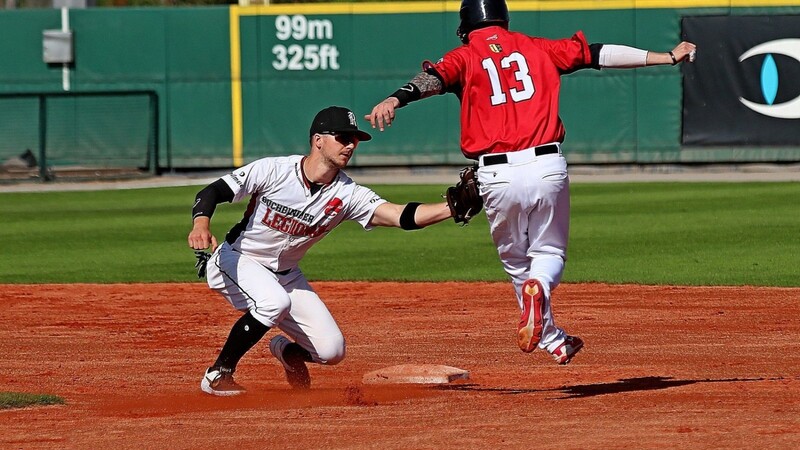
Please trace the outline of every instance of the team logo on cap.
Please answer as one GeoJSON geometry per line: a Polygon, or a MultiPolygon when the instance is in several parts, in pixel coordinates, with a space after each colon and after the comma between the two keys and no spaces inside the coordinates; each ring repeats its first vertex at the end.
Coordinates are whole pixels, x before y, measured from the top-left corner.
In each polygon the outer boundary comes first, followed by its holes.
{"type": "Polygon", "coordinates": [[[489,44],[489,47],[492,52],[496,53],[500,53],[502,52],[502,48],[500,44],[489,44]]]}
{"type": "Polygon", "coordinates": [[[356,119],[355,115],[352,111],[348,111],[348,118],[349,120],[351,125],[356,126],[356,119]]]}

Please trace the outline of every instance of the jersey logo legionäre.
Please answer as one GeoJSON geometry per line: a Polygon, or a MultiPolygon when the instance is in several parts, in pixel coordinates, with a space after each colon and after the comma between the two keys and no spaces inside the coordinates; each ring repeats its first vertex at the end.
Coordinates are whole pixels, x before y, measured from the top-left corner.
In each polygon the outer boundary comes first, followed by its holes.
{"type": "Polygon", "coordinates": [[[314,216],[299,210],[282,205],[266,198],[262,196],[261,201],[267,206],[267,210],[261,221],[264,225],[275,230],[294,236],[301,237],[315,237],[325,233],[328,229],[326,225],[314,226],[310,225],[314,220],[314,216]]]}
{"type": "Polygon", "coordinates": [[[502,48],[500,44],[489,44],[489,47],[492,52],[496,53],[500,53],[502,52],[502,48]]]}

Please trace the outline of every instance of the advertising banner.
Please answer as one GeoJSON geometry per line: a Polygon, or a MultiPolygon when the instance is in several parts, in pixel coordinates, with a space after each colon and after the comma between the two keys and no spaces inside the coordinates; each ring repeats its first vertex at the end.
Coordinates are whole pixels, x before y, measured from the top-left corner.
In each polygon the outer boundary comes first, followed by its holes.
{"type": "Polygon", "coordinates": [[[683,65],[684,76],[682,145],[769,146],[800,145],[800,15],[772,16],[721,16],[685,17],[682,21],[683,39],[696,43],[698,47],[697,63],[683,65]]]}

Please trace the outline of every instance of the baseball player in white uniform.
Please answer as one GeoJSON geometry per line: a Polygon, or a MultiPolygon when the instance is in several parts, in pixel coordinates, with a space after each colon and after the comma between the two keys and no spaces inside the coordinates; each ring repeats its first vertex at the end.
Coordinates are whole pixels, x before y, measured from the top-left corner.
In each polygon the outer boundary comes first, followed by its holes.
{"type": "Polygon", "coordinates": [[[308,155],[263,158],[235,170],[212,183],[198,193],[193,210],[193,228],[188,236],[188,245],[195,250],[214,249],[207,262],[206,274],[209,287],[223,295],[243,315],[234,325],[215,363],[206,370],[201,382],[201,390],[211,395],[228,396],[241,394],[246,390],[234,381],[233,375],[240,359],[272,328],[277,327],[286,334],[273,337],[269,343],[270,352],[283,364],[290,386],[301,389],[311,387],[306,362],[335,365],[345,357],[345,340],[335,320],[308,282],[298,266],[299,261],[312,246],[345,220],[354,220],[367,230],[375,226],[400,227],[407,230],[418,229],[447,219],[452,215],[446,203],[398,205],[388,202],[369,189],[357,184],[343,172],[359,143],[371,139],[370,134],[358,129],[355,115],[346,108],[332,106],[319,112],[310,126],[310,151],[308,155]],[[242,220],[231,228],[220,246],[210,229],[210,220],[218,203],[239,201],[247,198],[249,203],[242,220]]]}

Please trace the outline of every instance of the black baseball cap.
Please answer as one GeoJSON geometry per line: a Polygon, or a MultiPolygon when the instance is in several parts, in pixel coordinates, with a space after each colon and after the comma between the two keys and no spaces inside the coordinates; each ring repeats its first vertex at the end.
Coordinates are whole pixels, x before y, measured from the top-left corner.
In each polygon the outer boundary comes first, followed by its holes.
{"type": "Polygon", "coordinates": [[[310,136],[316,133],[323,134],[339,133],[356,135],[360,141],[368,141],[372,138],[370,134],[358,129],[356,116],[352,111],[346,108],[337,106],[330,106],[320,111],[314,118],[310,128],[310,136]]]}

